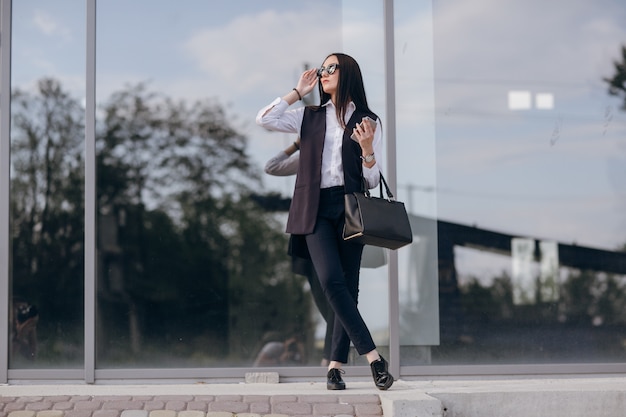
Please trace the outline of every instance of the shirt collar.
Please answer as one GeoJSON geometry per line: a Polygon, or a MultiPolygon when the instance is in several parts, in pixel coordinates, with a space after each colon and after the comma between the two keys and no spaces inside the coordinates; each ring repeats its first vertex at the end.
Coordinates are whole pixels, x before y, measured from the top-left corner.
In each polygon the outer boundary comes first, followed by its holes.
{"type": "MultiPolygon", "coordinates": [[[[347,110],[348,112],[352,112],[356,110],[356,105],[352,101],[348,103],[348,107],[347,110]]],[[[335,107],[331,100],[329,99],[327,102],[322,105],[322,107],[328,106],[335,107]]]]}

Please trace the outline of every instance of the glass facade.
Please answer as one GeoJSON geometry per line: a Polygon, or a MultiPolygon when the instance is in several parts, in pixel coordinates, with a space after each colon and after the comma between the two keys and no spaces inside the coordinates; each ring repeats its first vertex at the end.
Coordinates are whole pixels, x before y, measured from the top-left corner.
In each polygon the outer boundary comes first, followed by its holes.
{"type": "Polygon", "coordinates": [[[77,0],[55,5],[31,1],[16,2],[11,10],[13,17],[11,71],[13,75],[11,89],[10,164],[10,228],[11,250],[9,367],[14,368],[83,368],[84,226],[84,123],[85,73],[84,26],[85,2],[77,0]]]}
{"type": "MultiPolygon", "coordinates": [[[[293,88],[302,70],[319,65],[329,53],[340,51],[352,55],[361,64],[370,106],[382,119],[386,149],[380,160],[399,200],[407,204],[415,242],[395,253],[366,247],[362,266],[359,304],[365,320],[396,375],[406,379],[419,375],[542,373],[625,371],[626,218],[624,214],[626,150],[626,7],[617,1],[526,1],[436,2],[428,0],[321,1],[313,4],[286,1],[127,1],[63,0],[52,6],[39,2],[2,0],[1,91],[11,94],[0,102],[0,160],[4,164],[0,182],[0,231],[1,291],[8,294],[7,334],[0,337],[8,352],[4,375],[7,380],[58,379],[235,379],[254,369],[276,369],[285,378],[319,377],[326,329],[323,300],[316,297],[315,280],[292,266],[284,226],[295,178],[265,175],[264,163],[295,140],[294,136],[264,131],[253,123],[257,110],[293,88]]],[[[352,355],[356,373],[368,374],[365,360],[352,355]]],[[[317,103],[314,93],[304,104],[317,103]]]]}

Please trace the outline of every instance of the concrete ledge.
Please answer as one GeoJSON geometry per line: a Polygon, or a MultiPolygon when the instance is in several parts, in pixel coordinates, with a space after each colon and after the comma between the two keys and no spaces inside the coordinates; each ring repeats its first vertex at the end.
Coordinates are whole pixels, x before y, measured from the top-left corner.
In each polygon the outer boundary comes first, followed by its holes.
{"type": "Polygon", "coordinates": [[[557,378],[534,379],[470,381],[436,381],[423,391],[441,401],[446,417],[544,417],[613,417],[626,415],[626,380],[622,377],[589,377],[587,378],[557,378]]]}
{"type": "Polygon", "coordinates": [[[441,401],[446,411],[446,417],[475,417],[526,417],[530,416],[537,417],[545,416],[554,417],[613,417],[626,415],[626,394],[622,391],[590,392],[558,391],[544,392],[536,391],[530,392],[452,393],[443,393],[437,394],[437,398],[441,401]]]}
{"type": "Polygon", "coordinates": [[[384,417],[443,417],[443,407],[442,402],[438,399],[419,391],[406,391],[398,393],[389,392],[381,393],[380,398],[384,417]]]}

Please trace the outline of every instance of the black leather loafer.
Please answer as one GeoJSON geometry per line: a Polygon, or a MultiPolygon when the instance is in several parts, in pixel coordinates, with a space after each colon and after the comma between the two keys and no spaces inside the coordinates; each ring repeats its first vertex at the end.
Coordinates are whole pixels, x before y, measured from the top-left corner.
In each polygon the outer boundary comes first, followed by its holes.
{"type": "Polygon", "coordinates": [[[386,360],[380,355],[380,359],[373,362],[370,365],[374,382],[377,388],[381,390],[387,390],[393,384],[394,380],[393,376],[388,372],[388,364],[386,360]]]}
{"type": "Polygon", "coordinates": [[[342,379],[341,374],[345,372],[341,369],[337,369],[333,368],[328,371],[327,378],[327,390],[344,390],[346,387],[345,383],[342,379]]]}

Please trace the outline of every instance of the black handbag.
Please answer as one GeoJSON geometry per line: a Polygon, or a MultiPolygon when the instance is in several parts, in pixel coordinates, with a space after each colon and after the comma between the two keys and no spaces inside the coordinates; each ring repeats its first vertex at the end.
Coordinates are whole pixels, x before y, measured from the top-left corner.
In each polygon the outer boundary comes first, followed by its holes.
{"type": "Polygon", "coordinates": [[[396,201],[387,184],[381,172],[380,174],[380,198],[371,196],[363,180],[363,191],[345,195],[345,220],[343,235],[344,240],[353,240],[366,245],[384,247],[390,249],[397,249],[413,242],[413,235],[404,203],[396,201]],[[383,183],[386,191],[387,198],[383,198],[383,183]]]}

